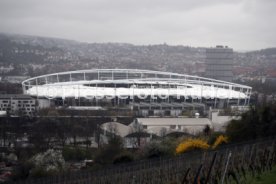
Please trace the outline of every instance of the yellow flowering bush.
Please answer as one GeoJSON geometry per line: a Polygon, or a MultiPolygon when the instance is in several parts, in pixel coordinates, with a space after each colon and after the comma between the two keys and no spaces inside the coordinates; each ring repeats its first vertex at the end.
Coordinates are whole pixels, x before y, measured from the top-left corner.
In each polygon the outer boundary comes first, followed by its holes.
{"type": "Polygon", "coordinates": [[[191,150],[195,148],[197,148],[205,150],[212,148],[213,149],[217,148],[217,146],[223,143],[227,143],[228,142],[228,138],[225,136],[221,135],[217,137],[213,145],[209,145],[205,140],[199,138],[191,139],[192,138],[182,141],[176,148],[176,153],[178,154],[191,150]]]}
{"type": "Polygon", "coordinates": [[[227,143],[228,142],[228,138],[225,136],[221,135],[217,137],[213,145],[212,144],[212,149],[214,149],[219,145],[223,143],[227,143]]]}
{"type": "Polygon", "coordinates": [[[196,148],[205,149],[209,149],[210,145],[204,140],[200,139],[189,139],[179,144],[176,148],[176,153],[179,154],[192,149],[196,148]]]}

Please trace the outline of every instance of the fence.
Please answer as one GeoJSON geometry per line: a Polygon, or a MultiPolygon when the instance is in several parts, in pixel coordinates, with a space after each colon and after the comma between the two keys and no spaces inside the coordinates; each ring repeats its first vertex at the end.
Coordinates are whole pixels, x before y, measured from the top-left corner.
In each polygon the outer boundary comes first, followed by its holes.
{"type": "Polygon", "coordinates": [[[96,171],[84,171],[64,174],[51,177],[15,182],[18,184],[97,184],[168,184],[209,183],[246,183],[249,177],[258,175],[263,172],[272,170],[272,169],[276,162],[276,146],[275,138],[271,138],[269,139],[261,140],[232,145],[225,146],[217,150],[204,152],[197,151],[170,158],[162,158],[151,160],[146,160],[135,162],[128,164],[116,165],[104,170],[96,171]]]}

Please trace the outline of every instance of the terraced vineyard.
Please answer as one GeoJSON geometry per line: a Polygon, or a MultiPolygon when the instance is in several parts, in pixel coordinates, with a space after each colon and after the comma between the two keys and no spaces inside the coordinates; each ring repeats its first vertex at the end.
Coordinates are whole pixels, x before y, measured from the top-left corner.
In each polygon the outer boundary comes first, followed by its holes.
{"type": "Polygon", "coordinates": [[[213,151],[197,151],[191,152],[170,158],[162,158],[151,160],[147,160],[114,166],[100,171],[93,172],[85,171],[72,173],[34,180],[28,180],[17,183],[28,184],[92,184],[164,184],[177,184],[200,183],[249,183],[248,179],[256,176],[264,172],[270,172],[276,164],[276,139],[273,138],[248,142],[239,144],[229,145],[213,151]]]}

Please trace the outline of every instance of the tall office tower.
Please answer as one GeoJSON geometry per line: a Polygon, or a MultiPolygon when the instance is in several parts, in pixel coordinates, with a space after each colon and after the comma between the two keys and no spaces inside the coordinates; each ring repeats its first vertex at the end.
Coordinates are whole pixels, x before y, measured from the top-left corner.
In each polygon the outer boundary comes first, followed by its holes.
{"type": "Polygon", "coordinates": [[[215,79],[220,80],[227,81],[231,82],[233,78],[233,72],[232,74],[233,64],[233,49],[229,48],[226,45],[225,47],[221,46],[217,46],[214,48],[210,48],[206,49],[206,77],[215,79]]]}

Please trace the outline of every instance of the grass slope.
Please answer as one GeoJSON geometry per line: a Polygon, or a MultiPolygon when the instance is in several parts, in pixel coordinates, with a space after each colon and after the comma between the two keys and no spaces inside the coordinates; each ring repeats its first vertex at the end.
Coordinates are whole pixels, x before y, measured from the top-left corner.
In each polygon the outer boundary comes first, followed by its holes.
{"type": "Polygon", "coordinates": [[[253,179],[249,182],[252,184],[276,184],[276,168],[275,166],[271,172],[266,172],[262,174],[261,175],[254,178],[251,178],[253,179]]]}

